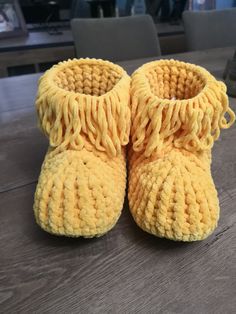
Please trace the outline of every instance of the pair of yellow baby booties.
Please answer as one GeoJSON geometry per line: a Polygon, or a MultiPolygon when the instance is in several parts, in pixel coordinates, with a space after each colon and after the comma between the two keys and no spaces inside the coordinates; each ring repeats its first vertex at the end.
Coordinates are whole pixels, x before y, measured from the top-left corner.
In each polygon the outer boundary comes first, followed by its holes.
{"type": "Polygon", "coordinates": [[[174,60],[163,60],[147,63],[134,72],[131,79],[120,66],[107,61],[92,59],[73,59],[55,65],[40,78],[36,104],[40,127],[49,139],[49,148],[44,161],[35,194],[34,211],[37,223],[45,230],[53,234],[74,237],[91,237],[103,235],[115,225],[121,213],[126,189],[126,153],[125,146],[129,141],[128,154],[129,179],[128,194],[130,209],[136,223],[144,230],[156,236],[181,241],[193,241],[205,239],[216,227],[219,216],[219,204],[215,187],[210,173],[211,151],[214,141],[220,136],[220,128],[228,128],[234,121],[234,112],[229,108],[225,85],[214,78],[209,72],[198,66],[174,60]],[[224,116],[227,112],[229,116],[229,122],[224,116]]]}

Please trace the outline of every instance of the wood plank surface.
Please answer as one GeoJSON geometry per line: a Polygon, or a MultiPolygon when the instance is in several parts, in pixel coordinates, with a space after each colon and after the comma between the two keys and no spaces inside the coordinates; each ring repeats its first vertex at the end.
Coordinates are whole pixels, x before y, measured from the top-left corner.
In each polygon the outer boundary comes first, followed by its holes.
{"type": "MultiPolygon", "coordinates": [[[[129,213],[127,202],[124,207],[123,214],[115,228],[103,237],[95,239],[69,239],[52,236],[39,229],[33,221],[32,208],[35,185],[33,184],[13,191],[4,193],[0,198],[1,218],[1,230],[5,231],[0,233],[1,249],[0,288],[0,308],[3,313],[182,313],[205,313],[209,314],[226,313],[234,313],[236,304],[235,297],[236,280],[235,275],[236,262],[235,254],[236,229],[235,224],[236,216],[235,212],[236,190],[232,186],[220,194],[220,200],[222,211],[219,226],[213,235],[204,241],[196,243],[178,243],[156,238],[145,233],[135,225],[129,213]]],[[[227,170],[226,175],[230,175],[227,170]]]]}
{"type": "MultiPolygon", "coordinates": [[[[34,192],[38,175],[47,147],[47,141],[37,128],[34,107],[34,101],[39,74],[13,78],[8,78],[0,80],[0,221],[0,313],[164,313],[209,314],[234,313],[236,306],[236,213],[235,209],[236,197],[236,149],[235,145],[236,127],[222,132],[220,140],[214,145],[212,171],[220,199],[221,215],[218,228],[207,240],[195,243],[178,243],[156,238],[145,233],[136,226],[130,214],[126,200],[121,218],[115,228],[105,236],[95,239],[69,239],[50,235],[41,230],[34,221],[32,209],[34,192]]],[[[233,48],[183,54],[172,57],[202,65],[220,77],[227,59],[233,54],[233,48]]],[[[130,73],[147,60],[132,60],[121,64],[130,73]]],[[[231,106],[236,112],[236,99],[230,99],[231,106]]]]}

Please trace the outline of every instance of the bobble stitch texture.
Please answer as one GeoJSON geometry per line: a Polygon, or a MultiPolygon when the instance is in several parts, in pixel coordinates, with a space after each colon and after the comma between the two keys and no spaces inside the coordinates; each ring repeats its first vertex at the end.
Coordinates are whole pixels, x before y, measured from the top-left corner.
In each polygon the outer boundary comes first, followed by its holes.
{"type": "Polygon", "coordinates": [[[214,78],[209,72],[198,66],[174,60],[161,60],[145,64],[132,75],[131,92],[131,118],[132,122],[131,131],[132,146],[129,152],[129,200],[131,212],[138,225],[144,230],[157,236],[182,241],[190,241],[201,240],[207,237],[216,227],[219,216],[219,204],[215,187],[210,173],[211,155],[211,149],[214,143],[219,137],[221,128],[227,129],[233,124],[235,117],[233,111],[229,108],[225,85],[214,78]],[[225,117],[226,112],[229,117],[228,123],[225,117]]]}
{"type": "Polygon", "coordinates": [[[36,101],[36,106],[40,127],[49,140],[50,145],[42,167],[35,194],[34,211],[37,223],[45,230],[54,234],[75,237],[81,236],[88,237],[99,236],[105,233],[114,226],[120,215],[123,204],[126,184],[126,171],[124,146],[128,143],[130,128],[129,92],[130,84],[130,78],[122,68],[107,61],[92,59],[74,59],[58,63],[46,72],[40,79],[36,101]]]}

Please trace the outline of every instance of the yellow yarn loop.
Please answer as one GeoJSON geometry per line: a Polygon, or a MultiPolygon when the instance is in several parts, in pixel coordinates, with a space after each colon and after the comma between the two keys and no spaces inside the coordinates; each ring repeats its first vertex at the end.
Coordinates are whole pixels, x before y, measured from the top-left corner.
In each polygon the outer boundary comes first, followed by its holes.
{"type": "Polygon", "coordinates": [[[183,148],[191,152],[195,152],[210,149],[218,138],[220,134],[220,128],[229,128],[235,120],[235,116],[233,112],[229,107],[225,84],[218,81],[202,67],[174,60],[161,60],[148,63],[141,67],[133,74],[131,90],[132,104],[131,114],[132,118],[132,125],[131,130],[133,147],[134,151],[144,151],[145,156],[150,156],[159,152],[165,147],[170,146],[178,148],[183,148]],[[229,120],[224,117],[227,112],[229,120]]]}
{"type": "Polygon", "coordinates": [[[85,58],[87,59],[75,59],[62,62],[54,66],[49,70],[40,78],[36,104],[39,120],[40,127],[49,138],[51,147],[56,147],[61,149],[65,148],[69,145],[71,149],[78,150],[82,150],[86,142],[90,142],[98,151],[105,151],[112,156],[116,156],[121,153],[121,148],[128,143],[130,128],[130,110],[128,105],[129,101],[129,88],[127,88],[127,83],[129,86],[130,79],[126,72],[119,66],[107,61],[85,58]]]}
{"type": "Polygon", "coordinates": [[[235,121],[235,115],[229,107],[225,85],[214,78],[210,73],[198,66],[174,60],[162,60],[145,64],[133,74],[131,88],[131,112],[132,120],[131,133],[132,143],[129,154],[129,203],[131,212],[137,224],[144,230],[157,236],[179,241],[193,241],[202,240],[211,234],[217,225],[220,211],[219,202],[210,169],[211,159],[211,148],[215,140],[219,137],[221,128],[228,128],[235,121]],[[228,121],[224,115],[228,114],[228,121]]]}
{"type": "Polygon", "coordinates": [[[44,160],[35,193],[34,206],[34,212],[37,223],[46,231],[53,234],[74,237],[88,237],[101,236],[113,228],[120,216],[124,200],[126,184],[126,170],[125,149],[124,145],[128,144],[130,127],[130,110],[129,106],[130,90],[130,78],[122,68],[108,61],[92,59],[75,59],[60,63],[46,72],[40,80],[36,104],[40,126],[50,141],[50,145],[44,160]]]}

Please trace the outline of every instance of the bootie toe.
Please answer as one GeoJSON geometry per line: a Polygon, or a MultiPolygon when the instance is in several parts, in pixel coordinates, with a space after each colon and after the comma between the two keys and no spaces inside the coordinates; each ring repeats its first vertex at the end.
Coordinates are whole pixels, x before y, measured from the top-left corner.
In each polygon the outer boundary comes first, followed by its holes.
{"type": "Polygon", "coordinates": [[[116,223],[121,213],[125,194],[126,178],[125,146],[128,142],[130,126],[129,92],[130,78],[122,68],[107,61],[92,59],[76,59],[60,63],[46,72],[40,80],[36,104],[41,129],[49,139],[49,148],[43,164],[35,194],[34,211],[37,223],[45,230],[53,234],[74,237],[82,236],[87,237],[99,236],[110,230],[116,223]]]}
{"type": "Polygon", "coordinates": [[[220,129],[230,127],[234,121],[234,114],[228,105],[228,100],[224,84],[215,80],[209,72],[198,66],[174,60],[161,60],[146,64],[137,70],[132,76],[131,93],[131,115],[132,119],[131,136],[131,142],[129,154],[129,201],[131,213],[139,226],[146,231],[157,236],[180,241],[192,241],[205,239],[215,228],[219,217],[219,203],[210,170],[211,158],[211,148],[220,135],[220,129]],[[224,117],[228,113],[229,121],[224,117]]]}

